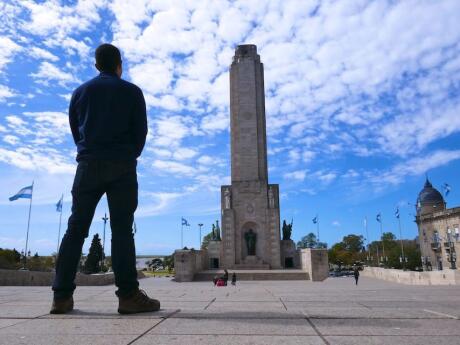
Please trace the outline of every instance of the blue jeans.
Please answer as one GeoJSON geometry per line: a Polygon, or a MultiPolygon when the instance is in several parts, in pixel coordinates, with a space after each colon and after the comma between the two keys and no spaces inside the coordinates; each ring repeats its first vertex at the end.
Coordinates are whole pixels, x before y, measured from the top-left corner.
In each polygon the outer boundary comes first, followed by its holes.
{"type": "Polygon", "coordinates": [[[68,222],[68,227],[60,246],[56,266],[56,276],[52,287],[55,298],[66,298],[72,296],[76,286],[74,282],[82,251],[83,242],[88,236],[89,230],[98,202],[106,192],[110,214],[110,224],[112,231],[111,253],[112,265],[115,277],[115,284],[118,288],[117,296],[126,296],[138,288],[139,284],[137,278],[135,247],[132,229],[134,215],[138,202],[138,188],[136,168],[137,164],[135,160],[131,161],[113,160],[90,160],[79,162],[77,168],[72,189],[72,212],[68,222]]]}

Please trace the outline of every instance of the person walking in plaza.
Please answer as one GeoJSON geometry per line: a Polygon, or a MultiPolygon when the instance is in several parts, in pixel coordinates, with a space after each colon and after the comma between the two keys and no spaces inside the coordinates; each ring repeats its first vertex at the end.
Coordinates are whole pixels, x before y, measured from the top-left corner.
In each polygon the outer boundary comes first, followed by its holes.
{"type": "Polygon", "coordinates": [[[236,273],[234,272],[232,273],[232,277],[231,284],[234,286],[236,286],[237,276],[236,278],[236,273]]]}
{"type": "Polygon", "coordinates": [[[359,270],[357,266],[355,266],[353,270],[353,274],[355,279],[355,285],[358,285],[359,276],[360,274],[359,275],[359,270]]]}
{"type": "Polygon", "coordinates": [[[106,193],[110,214],[110,223],[112,231],[111,251],[112,263],[119,302],[117,312],[124,314],[156,311],[160,309],[160,302],[147,296],[145,292],[139,289],[136,267],[136,257],[133,230],[134,213],[138,204],[137,159],[144,148],[147,132],[147,121],[145,100],[141,88],[122,79],[122,61],[119,49],[111,44],[102,44],[95,51],[96,67],[100,74],[77,88],[71,98],[69,108],[69,120],[72,135],[77,148],[77,167],[72,188],[72,207],[67,230],[62,240],[57,258],[56,273],[52,288],[54,292],[53,302],[50,313],[59,314],[70,312],[73,308],[73,294],[76,287],[74,280],[84,241],[88,234],[96,207],[102,196],[106,193]]]}

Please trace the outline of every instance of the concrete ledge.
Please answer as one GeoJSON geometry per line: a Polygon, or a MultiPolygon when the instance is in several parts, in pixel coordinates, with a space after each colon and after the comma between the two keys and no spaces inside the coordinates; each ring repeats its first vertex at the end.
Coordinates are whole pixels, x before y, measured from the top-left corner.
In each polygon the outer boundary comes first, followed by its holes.
{"type": "MultiPolygon", "coordinates": [[[[51,286],[54,279],[55,273],[51,272],[25,271],[12,270],[0,269],[0,286],[51,286]]],[[[84,274],[78,272],[75,281],[77,286],[97,286],[114,284],[114,273],[90,274],[92,275],[84,274]]],[[[138,271],[138,278],[145,278],[144,274],[140,271],[138,271]]]]}
{"type": "Polygon", "coordinates": [[[361,274],[362,276],[374,278],[392,282],[410,285],[460,285],[460,272],[456,270],[452,270],[448,269],[440,271],[419,272],[409,271],[405,271],[394,269],[388,269],[373,267],[365,267],[361,274]]]}

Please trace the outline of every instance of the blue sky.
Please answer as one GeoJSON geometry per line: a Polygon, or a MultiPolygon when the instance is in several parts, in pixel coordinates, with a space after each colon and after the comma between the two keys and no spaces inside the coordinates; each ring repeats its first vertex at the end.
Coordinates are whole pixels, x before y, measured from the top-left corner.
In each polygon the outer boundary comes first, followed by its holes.
{"type": "MultiPolygon", "coordinates": [[[[381,211],[385,231],[398,232],[394,209],[400,205],[403,236],[410,239],[416,236],[413,205],[427,174],[438,189],[446,182],[453,188],[447,199],[449,208],[460,204],[460,53],[460,3],[456,1],[245,1],[38,1],[7,1],[0,4],[0,205],[0,247],[24,248],[28,206],[28,200],[8,201],[8,197],[35,180],[35,188],[30,233],[30,249],[41,254],[55,252],[59,217],[54,206],[63,192],[65,198],[63,220],[69,216],[70,190],[76,163],[66,112],[69,98],[75,87],[96,75],[93,58],[95,47],[102,42],[112,42],[122,50],[125,78],[143,88],[148,107],[149,133],[146,147],[139,163],[140,205],[136,214],[137,229],[136,242],[138,254],[168,254],[180,246],[180,220],[182,215],[193,225],[184,231],[184,245],[198,247],[198,223],[204,223],[203,234],[209,232],[212,222],[220,218],[220,185],[230,183],[229,140],[229,92],[228,69],[236,44],[256,43],[265,68],[265,79],[270,183],[280,183],[282,219],[294,219],[293,240],[315,230],[311,219],[319,213],[321,239],[332,245],[348,233],[364,233],[363,218],[369,217],[369,239],[375,240],[380,232],[374,216],[381,211]]],[[[93,234],[102,230],[102,217],[107,207],[104,199],[100,204],[84,248],[86,253],[93,234]]]]}

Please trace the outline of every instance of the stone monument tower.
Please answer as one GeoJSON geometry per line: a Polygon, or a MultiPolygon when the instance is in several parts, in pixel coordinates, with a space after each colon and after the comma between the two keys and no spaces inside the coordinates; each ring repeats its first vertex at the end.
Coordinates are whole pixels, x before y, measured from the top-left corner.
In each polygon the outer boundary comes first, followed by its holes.
{"type": "Polygon", "coordinates": [[[222,232],[222,266],[227,268],[240,269],[281,269],[280,243],[279,185],[268,183],[266,128],[263,66],[255,45],[240,45],[236,49],[230,69],[231,155],[231,185],[221,186],[222,232]]]}

